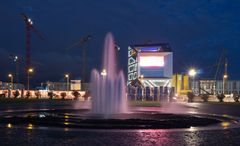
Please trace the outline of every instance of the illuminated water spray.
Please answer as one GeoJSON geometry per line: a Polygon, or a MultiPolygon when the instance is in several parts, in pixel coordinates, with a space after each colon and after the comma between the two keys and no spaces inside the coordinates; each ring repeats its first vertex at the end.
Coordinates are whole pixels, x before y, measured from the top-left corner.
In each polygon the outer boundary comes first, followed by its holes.
{"type": "Polygon", "coordinates": [[[103,59],[103,69],[100,74],[96,69],[94,69],[91,74],[91,85],[92,107],[92,112],[95,114],[101,114],[105,115],[123,113],[127,111],[126,89],[124,76],[122,71],[118,72],[117,73],[116,58],[116,51],[113,37],[111,33],[108,33],[106,36],[105,41],[103,59]]]}

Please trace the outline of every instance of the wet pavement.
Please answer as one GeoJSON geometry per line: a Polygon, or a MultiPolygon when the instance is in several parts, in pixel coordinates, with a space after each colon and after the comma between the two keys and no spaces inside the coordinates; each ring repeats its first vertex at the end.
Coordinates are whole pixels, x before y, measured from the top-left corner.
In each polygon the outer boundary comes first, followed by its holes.
{"type": "MultiPolygon", "coordinates": [[[[151,145],[170,145],[174,146],[183,145],[239,145],[240,141],[240,128],[230,128],[227,124],[217,129],[205,128],[203,131],[197,128],[193,128],[177,130],[75,130],[64,128],[66,129],[45,128],[37,129],[33,127],[19,128],[13,126],[0,129],[0,145],[16,145],[20,146],[33,145],[70,145],[92,145],[96,146],[101,145],[144,145],[142,146],[151,145]]],[[[230,116],[240,117],[240,105],[219,104],[199,103],[176,103],[170,104],[166,103],[161,107],[136,107],[130,109],[133,111],[135,110],[140,111],[156,111],[170,113],[201,113],[216,114],[225,116],[229,115],[230,116]]],[[[77,103],[74,101],[34,101],[31,102],[0,103],[0,109],[1,113],[8,111],[21,110],[51,109],[57,109],[86,108],[89,103],[77,103]]]]}

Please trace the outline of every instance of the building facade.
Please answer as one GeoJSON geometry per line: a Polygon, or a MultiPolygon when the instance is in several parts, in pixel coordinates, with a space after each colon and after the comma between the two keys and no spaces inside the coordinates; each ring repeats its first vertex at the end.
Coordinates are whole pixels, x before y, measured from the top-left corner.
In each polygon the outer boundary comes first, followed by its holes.
{"type": "Polygon", "coordinates": [[[139,80],[142,84],[144,86],[154,87],[159,86],[166,86],[171,87],[171,83],[173,71],[173,56],[172,51],[169,45],[169,44],[146,44],[144,45],[133,45],[129,46],[128,51],[128,84],[133,83],[138,81],[135,80],[139,80]]]}
{"type": "Polygon", "coordinates": [[[4,82],[0,81],[0,88],[1,90],[14,89],[20,89],[20,90],[25,88],[25,86],[24,85],[20,83],[16,83],[4,82]]]}
{"type": "Polygon", "coordinates": [[[223,93],[224,92],[226,94],[234,94],[232,93],[240,94],[240,80],[229,80],[227,81],[225,89],[223,89],[223,81],[221,80],[207,80],[199,79],[201,80],[192,81],[190,82],[191,86],[194,86],[194,89],[195,93],[200,94],[204,94],[206,93],[214,95],[223,93]]]}
{"type": "Polygon", "coordinates": [[[47,90],[62,91],[68,91],[66,90],[77,91],[86,90],[88,86],[87,87],[86,83],[82,84],[81,81],[82,80],[70,80],[70,82],[69,83],[65,82],[52,82],[48,81],[45,83],[41,83],[41,86],[43,90],[47,90]]]}
{"type": "Polygon", "coordinates": [[[137,99],[156,100],[173,92],[169,90],[172,88],[173,63],[173,54],[170,45],[166,43],[160,44],[154,44],[132,45],[128,46],[128,75],[127,82],[129,89],[129,95],[134,95],[133,98],[137,99]]]}

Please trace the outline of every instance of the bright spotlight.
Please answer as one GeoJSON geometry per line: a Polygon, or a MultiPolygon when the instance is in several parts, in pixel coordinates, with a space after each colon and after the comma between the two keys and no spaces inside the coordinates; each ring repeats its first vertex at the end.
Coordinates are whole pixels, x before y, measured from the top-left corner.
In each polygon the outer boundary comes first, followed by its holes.
{"type": "Polygon", "coordinates": [[[195,69],[190,69],[188,73],[190,77],[191,76],[194,77],[197,73],[195,69]]]}

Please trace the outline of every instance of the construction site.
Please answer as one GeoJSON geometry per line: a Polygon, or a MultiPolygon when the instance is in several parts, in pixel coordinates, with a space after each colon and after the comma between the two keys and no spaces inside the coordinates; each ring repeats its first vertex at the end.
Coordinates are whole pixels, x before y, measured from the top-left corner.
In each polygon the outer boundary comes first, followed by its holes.
{"type": "MultiPolygon", "coordinates": [[[[142,44],[129,45],[128,50],[128,59],[127,80],[128,98],[131,100],[167,101],[183,101],[187,100],[187,93],[192,92],[197,98],[205,94],[211,97],[215,97],[218,95],[223,94],[227,97],[231,97],[236,94],[240,94],[240,80],[229,80],[228,67],[228,63],[226,53],[226,49],[223,49],[217,63],[204,70],[213,70],[214,74],[212,77],[208,78],[201,77],[198,67],[190,68],[183,73],[174,73],[173,56],[174,53],[169,43],[146,43],[142,44]]],[[[20,56],[13,54],[9,54],[9,58],[15,63],[15,72],[8,74],[9,81],[0,81],[0,88],[3,95],[10,90],[22,90],[31,91],[37,90],[42,92],[51,91],[79,91],[84,92],[89,91],[90,84],[87,76],[88,64],[87,44],[92,40],[92,35],[87,35],[83,36],[77,41],[65,48],[66,51],[77,49],[81,49],[81,73],[79,73],[78,78],[70,79],[70,74],[65,72],[63,80],[59,81],[50,81],[42,82],[41,85],[33,87],[30,82],[35,71],[35,67],[32,63],[31,50],[31,38],[32,34],[36,35],[38,39],[44,41],[45,39],[43,35],[36,28],[31,18],[26,13],[21,13],[20,16],[24,23],[25,29],[25,56],[20,56]],[[22,71],[19,64],[24,61],[24,71],[22,71]],[[19,79],[20,74],[25,74],[22,80],[19,79]]],[[[120,48],[115,41],[116,54],[117,60],[120,48]]]]}

